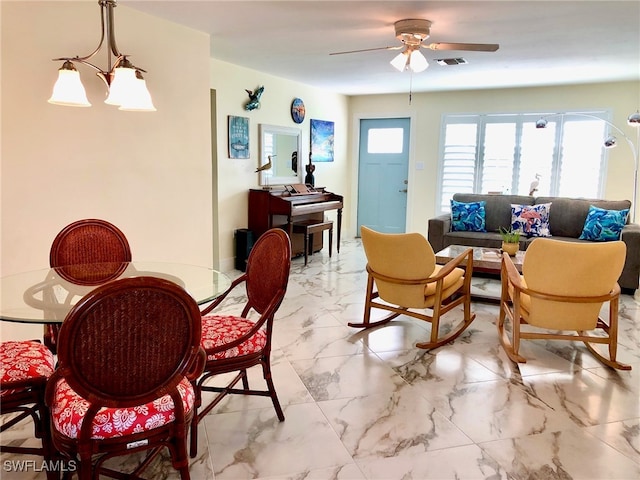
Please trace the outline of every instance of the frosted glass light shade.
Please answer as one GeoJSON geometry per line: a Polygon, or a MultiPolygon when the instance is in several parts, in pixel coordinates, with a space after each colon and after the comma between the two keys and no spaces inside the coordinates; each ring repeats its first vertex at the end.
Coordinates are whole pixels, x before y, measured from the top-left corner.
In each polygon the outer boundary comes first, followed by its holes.
{"type": "Polygon", "coordinates": [[[399,71],[402,72],[404,71],[407,65],[409,58],[408,60],[407,52],[405,51],[399,54],[391,60],[390,64],[399,71]]]}
{"type": "Polygon", "coordinates": [[[629,115],[627,121],[628,125],[632,126],[637,128],[640,127],[640,112],[636,111],[636,112],[629,115]]]}
{"type": "Polygon", "coordinates": [[[428,68],[428,63],[426,59],[420,51],[416,50],[410,53],[409,62],[409,67],[414,73],[418,73],[423,71],[428,68]]]}
{"type": "Polygon", "coordinates": [[[66,64],[59,70],[58,78],[53,88],[52,96],[47,101],[52,104],[67,106],[86,107],[91,106],[87,98],[85,89],[80,79],[79,72],[71,65],[70,69],[66,64]]]}
{"type": "Polygon", "coordinates": [[[146,82],[142,77],[138,77],[133,85],[134,91],[132,94],[127,97],[126,102],[119,107],[119,110],[130,111],[157,111],[152,101],[151,95],[146,86],[146,82]]]}
{"type": "Polygon", "coordinates": [[[112,105],[120,106],[135,101],[135,96],[137,88],[137,80],[134,68],[118,67],[115,70],[113,79],[110,84],[109,93],[105,103],[112,105]]]}
{"type": "Polygon", "coordinates": [[[409,51],[405,50],[392,59],[391,65],[399,71],[402,72],[406,69],[410,69],[412,72],[417,73],[424,71],[428,68],[428,62],[422,53],[417,50],[409,51]]]}

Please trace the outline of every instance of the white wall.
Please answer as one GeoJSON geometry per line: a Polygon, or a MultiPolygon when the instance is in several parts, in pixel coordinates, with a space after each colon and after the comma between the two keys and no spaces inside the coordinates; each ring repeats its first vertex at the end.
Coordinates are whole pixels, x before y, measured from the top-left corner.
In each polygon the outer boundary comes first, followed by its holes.
{"type": "MultiPolygon", "coordinates": [[[[335,162],[315,163],[315,186],[324,186],[328,190],[346,196],[345,201],[347,205],[352,201],[348,194],[350,182],[350,166],[352,161],[348,147],[348,102],[347,97],[216,60],[211,60],[211,87],[216,90],[217,104],[217,136],[215,140],[218,162],[216,173],[218,180],[214,186],[219,222],[219,238],[220,269],[227,270],[233,268],[234,251],[233,236],[236,229],[247,227],[248,192],[250,188],[259,188],[259,174],[254,172],[259,164],[259,148],[258,125],[262,123],[274,125],[302,128],[302,154],[299,159],[300,166],[307,164],[310,140],[310,119],[333,121],[335,125],[335,162]],[[228,158],[227,115],[248,117],[250,130],[250,159],[232,159],[228,158]],[[244,89],[253,90],[260,86],[265,86],[260,109],[247,111],[243,108],[249,97],[244,89]],[[298,96],[305,102],[306,115],[303,123],[297,124],[292,120],[290,109],[292,101],[298,96]]],[[[346,206],[343,221],[344,229],[350,229],[351,219],[346,206]]],[[[335,220],[336,211],[331,211],[326,214],[335,220]]]]}
{"type": "MultiPolygon", "coordinates": [[[[76,108],[56,106],[47,103],[61,63],[50,60],[62,56],[88,55],[97,45],[101,33],[98,2],[26,2],[1,2],[1,119],[1,225],[0,274],[5,275],[46,266],[51,242],[58,231],[73,220],[89,217],[104,218],[116,224],[127,235],[135,259],[184,262],[211,266],[213,261],[212,216],[212,176],[209,89],[209,36],[120,5],[115,10],[117,43],[121,51],[130,54],[133,62],[148,71],[145,77],[158,111],[154,113],[124,112],[103,103],[106,88],[89,68],[78,65],[92,108],[76,108]]],[[[30,328],[1,322],[2,338],[40,335],[42,327],[30,328]]],[[[107,68],[105,47],[93,60],[100,67],[107,68]]]]}
{"type": "MultiPolygon", "coordinates": [[[[626,124],[627,116],[640,107],[640,82],[622,82],[542,88],[527,88],[425,93],[413,93],[412,104],[408,104],[408,94],[366,96],[352,97],[350,101],[350,115],[354,118],[361,118],[401,114],[412,115],[415,121],[412,127],[415,148],[410,162],[407,231],[427,232],[427,220],[435,214],[438,158],[442,115],[448,113],[479,113],[555,111],[593,109],[604,109],[612,111],[612,123],[622,130],[635,142],[636,130],[626,124]],[[425,170],[415,170],[416,161],[425,162],[425,170]]],[[[622,137],[616,133],[619,139],[617,148],[609,151],[608,167],[604,197],[610,199],[631,199],[633,194],[633,179],[634,162],[632,154],[622,137]]],[[[357,139],[356,121],[349,134],[357,139]]],[[[640,221],[639,212],[635,221],[640,221]]]]}

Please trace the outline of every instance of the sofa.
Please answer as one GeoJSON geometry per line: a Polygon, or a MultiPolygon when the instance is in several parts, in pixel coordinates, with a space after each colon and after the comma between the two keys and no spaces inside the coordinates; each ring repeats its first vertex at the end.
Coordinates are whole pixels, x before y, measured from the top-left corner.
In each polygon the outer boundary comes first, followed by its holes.
{"type": "MultiPolygon", "coordinates": [[[[428,239],[433,249],[437,252],[452,244],[496,248],[500,248],[502,243],[500,228],[511,229],[512,221],[512,205],[525,205],[529,206],[545,204],[551,204],[548,210],[548,219],[550,234],[554,239],[576,242],[591,241],[578,239],[581,235],[591,205],[608,210],[621,210],[630,208],[631,202],[627,200],[614,201],[610,200],[558,197],[539,197],[516,195],[469,194],[458,193],[453,196],[454,201],[465,203],[485,201],[485,231],[453,231],[451,214],[444,214],[428,220],[428,239]]],[[[627,219],[627,224],[622,228],[621,239],[625,242],[627,249],[624,269],[618,281],[624,293],[632,293],[639,287],[640,267],[640,225],[630,223],[627,219]]],[[[536,237],[520,236],[520,249],[525,250],[536,237]]]]}

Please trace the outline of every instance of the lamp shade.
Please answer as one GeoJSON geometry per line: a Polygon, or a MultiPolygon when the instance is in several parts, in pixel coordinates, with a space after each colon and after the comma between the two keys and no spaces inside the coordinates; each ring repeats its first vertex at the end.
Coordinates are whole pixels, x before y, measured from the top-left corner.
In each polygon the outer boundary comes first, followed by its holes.
{"type": "Polygon", "coordinates": [[[403,51],[391,60],[390,64],[399,71],[402,72],[404,71],[407,65],[409,59],[408,57],[408,53],[407,51],[403,51]]]}
{"type": "Polygon", "coordinates": [[[127,96],[126,101],[119,106],[119,110],[130,111],[157,111],[153,104],[151,96],[146,86],[146,82],[138,72],[136,72],[136,80],[132,87],[134,89],[132,94],[127,96]]]}
{"type": "Polygon", "coordinates": [[[428,68],[428,63],[426,59],[422,53],[417,50],[415,50],[410,53],[409,62],[409,68],[415,73],[420,73],[428,68]]]}
{"type": "Polygon", "coordinates": [[[538,129],[547,127],[548,121],[544,118],[539,118],[541,119],[537,120],[535,125],[538,129]]]}
{"type": "Polygon", "coordinates": [[[636,112],[629,115],[627,121],[628,124],[637,128],[640,127],[640,112],[636,110],[636,112]]]}
{"type": "Polygon", "coordinates": [[[59,70],[58,78],[53,88],[52,94],[48,101],[49,103],[58,105],[84,107],[90,107],[91,105],[87,98],[85,89],[80,79],[80,75],[71,62],[66,61],[59,70]]]}
{"type": "Polygon", "coordinates": [[[105,103],[112,105],[120,106],[124,104],[135,102],[135,96],[138,89],[136,76],[134,68],[124,67],[122,66],[115,68],[113,78],[110,85],[108,97],[106,98],[105,103]]]}
{"type": "Polygon", "coordinates": [[[617,146],[617,139],[615,136],[611,135],[610,135],[605,139],[604,143],[604,147],[607,148],[613,148],[617,146]]]}

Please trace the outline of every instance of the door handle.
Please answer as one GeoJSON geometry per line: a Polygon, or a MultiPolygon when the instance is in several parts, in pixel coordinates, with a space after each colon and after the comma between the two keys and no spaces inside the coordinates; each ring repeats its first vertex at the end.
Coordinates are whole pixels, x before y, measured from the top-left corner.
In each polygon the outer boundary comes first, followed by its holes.
{"type": "Polygon", "coordinates": [[[398,191],[401,193],[407,193],[408,191],[407,189],[403,189],[398,191]]]}

